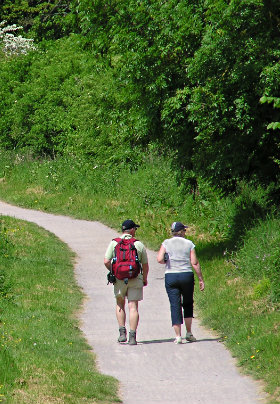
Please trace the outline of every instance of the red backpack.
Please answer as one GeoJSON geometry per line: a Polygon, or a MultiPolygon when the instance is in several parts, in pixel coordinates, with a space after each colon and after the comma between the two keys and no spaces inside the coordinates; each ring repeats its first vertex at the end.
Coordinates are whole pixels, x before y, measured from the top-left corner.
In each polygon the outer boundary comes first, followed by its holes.
{"type": "Polygon", "coordinates": [[[121,280],[125,280],[137,277],[141,270],[141,265],[138,256],[137,250],[134,244],[137,240],[134,238],[116,238],[112,239],[118,243],[115,247],[115,255],[112,261],[112,271],[116,278],[121,280]]]}

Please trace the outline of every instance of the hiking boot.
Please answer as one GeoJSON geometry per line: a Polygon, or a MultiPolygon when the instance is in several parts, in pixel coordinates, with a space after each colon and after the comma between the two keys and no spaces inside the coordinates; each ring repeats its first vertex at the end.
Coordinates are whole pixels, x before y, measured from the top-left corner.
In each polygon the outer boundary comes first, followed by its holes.
{"type": "Polygon", "coordinates": [[[126,342],[127,340],[127,334],[126,329],[123,325],[123,327],[119,327],[119,331],[120,335],[118,339],[118,342],[126,342]]]}
{"type": "Polygon", "coordinates": [[[181,336],[177,336],[174,341],[175,344],[182,344],[182,337],[181,336]]]}
{"type": "Polygon", "coordinates": [[[188,333],[187,331],[186,336],[186,341],[189,342],[195,342],[196,340],[196,339],[191,332],[188,333]]]}
{"type": "Polygon", "coordinates": [[[136,331],[130,331],[129,334],[129,345],[137,345],[136,336],[136,331]]]}

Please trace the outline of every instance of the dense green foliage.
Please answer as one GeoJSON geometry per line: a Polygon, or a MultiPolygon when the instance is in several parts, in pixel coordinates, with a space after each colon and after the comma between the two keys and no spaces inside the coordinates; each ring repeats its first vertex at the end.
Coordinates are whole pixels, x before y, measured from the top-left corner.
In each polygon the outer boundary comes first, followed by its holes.
{"type": "Polygon", "coordinates": [[[5,0],[0,9],[0,18],[23,25],[27,33],[35,38],[41,47],[39,51],[17,60],[2,58],[0,65],[2,80],[1,98],[0,147],[19,149],[32,146],[34,153],[54,155],[64,153],[85,154],[96,164],[122,162],[136,165],[141,158],[138,153],[151,147],[160,153],[171,154],[178,179],[188,189],[195,189],[200,176],[226,192],[233,191],[241,179],[270,188],[274,198],[279,190],[279,147],[278,110],[266,101],[279,95],[279,13],[278,0],[192,1],[125,0],[99,1],[100,0],[35,2],[20,0],[13,2],[5,0]],[[46,39],[56,40],[54,44],[46,43],[46,39]]]}
{"type": "Polygon", "coordinates": [[[1,21],[7,21],[8,24],[16,24],[23,27],[24,31],[28,33],[38,41],[45,39],[56,39],[69,34],[78,28],[77,23],[77,16],[73,9],[75,6],[75,2],[70,0],[46,0],[2,0],[0,7],[0,17],[1,21]]]}
{"type": "Polygon", "coordinates": [[[37,156],[63,154],[87,155],[95,165],[106,162],[133,161],[137,153],[136,146],[140,144],[136,135],[131,138],[131,127],[135,127],[134,116],[126,115],[124,111],[129,100],[124,99],[124,94],[115,81],[111,70],[104,70],[102,65],[91,57],[89,53],[83,50],[84,41],[81,37],[73,35],[66,39],[62,39],[48,46],[44,52],[33,53],[23,57],[10,59],[0,65],[2,79],[1,86],[0,103],[2,113],[0,119],[1,145],[7,149],[14,149],[18,150],[28,148],[37,156]]]}
{"type": "Polygon", "coordinates": [[[82,1],[79,8],[82,28],[92,39],[93,50],[107,56],[120,79],[137,97],[138,102],[144,107],[149,118],[148,135],[151,140],[155,138],[177,153],[178,164],[186,170],[194,169],[195,173],[199,173],[224,189],[232,189],[240,178],[253,179],[265,184],[275,181],[279,174],[279,164],[274,160],[278,134],[269,132],[266,128],[271,118],[271,111],[258,102],[264,92],[279,91],[278,87],[270,88],[272,69],[276,67],[279,54],[279,9],[277,1],[199,1],[195,3],[182,1],[151,1],[125,0],[106,3],[82,1]]]}

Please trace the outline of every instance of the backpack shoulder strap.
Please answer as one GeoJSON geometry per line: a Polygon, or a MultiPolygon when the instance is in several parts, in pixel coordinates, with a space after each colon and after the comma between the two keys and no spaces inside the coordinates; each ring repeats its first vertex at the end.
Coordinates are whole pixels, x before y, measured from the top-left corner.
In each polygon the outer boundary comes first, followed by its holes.
{"type": "Polygon", "coordinates": [[[137,260],[139,260],[137,248],[136,248],[134,243],[137,241],[138,241],[138,240],[134,238],[130,238],[131,249],[135,250],[135,252],[137,260]]]}

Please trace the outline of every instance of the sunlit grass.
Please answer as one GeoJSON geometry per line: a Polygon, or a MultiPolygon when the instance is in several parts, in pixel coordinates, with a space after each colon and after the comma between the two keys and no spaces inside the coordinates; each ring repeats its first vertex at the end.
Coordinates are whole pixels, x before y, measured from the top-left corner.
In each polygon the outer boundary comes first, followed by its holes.
{"type": "Polygon", "coordinates": [[[50,403],[57,402],[73,404],[98,402],[106,403],[119,401],[116,395],[117,382],[112,378],[100,374],[95,367],[94,358],[79,328],[78,320],[74,316],[81,304],[83,296],[75,281],[73,270],[73,255],[64,244],[51,234],[31,224],[9,218],[1,217],[0,237],[5,239],[5,247],[0,253],[0,398],[0,402],[16,404],[50,403]]]}
{"type": "Polygon", "coordinates": [[[207,253],[205,257],[203,249],[197,248],[206,281],[206,288],[203,294],[197,292],[195,298],[196,306],[203,323],[217,332],[221,335],[221,339],[230,350],[243,371],[257,379],[265,381],[267,390],[271,395],[271,403],[279,403],[279,370],[280,360],[279,356],[280,336],[280,313],[278,304],[272,304],[268,293],[261,296],[255,294],[255,282],[240,273],[232,262],[226,260],[222,248],[215,250],[213,246],[213,257],[207,253]]]}
{"type": "MultiPolygon", "coordinates": [[[[196,307],[204,324],[216,331],[235,357],[242,370],[264,381],[273,403],[279,402],[279,327],[280,323],[279,302],[279,218],[270,216],[257,220],[267,210],[263,190],[251,190],[245,187],[244,195],[240,194],[236,199],[223,198],[204,185],[200,187],[200,193],[195,196],[189,192],[182,192],[178,188],[170,162],[159,159],[150,160],[133,171],[126,167],[96,167],[88,162],[74,159],[66,159],[35,161],[31,159],[22,158],[17,161],[8,159],[0,164],[0,175],[3,179],[0,183],[0,198],[15,204],[90,220],[98,220],[118,230],[122,221],[126,218],[132,218],[141,225],[137,235],[149,248],[157,250],[164,239],[170,236],[170,225],[175,219],[189,224],[188,235],[195,243],[206,281],[205,293],[196,293],[196,307]]],[[[7,356],[6,361],[12,360],[7,356]]]]}

